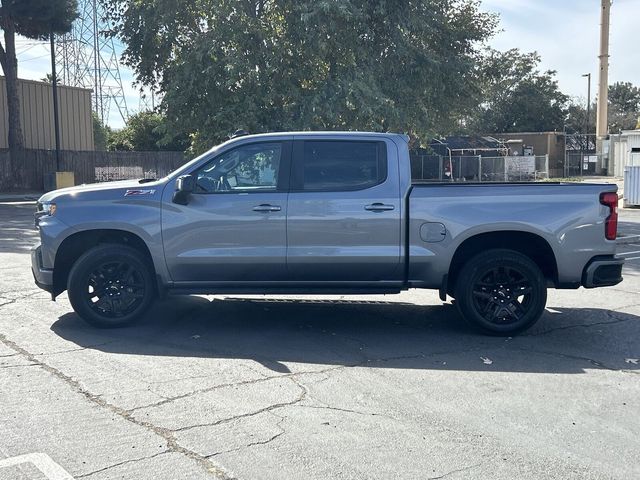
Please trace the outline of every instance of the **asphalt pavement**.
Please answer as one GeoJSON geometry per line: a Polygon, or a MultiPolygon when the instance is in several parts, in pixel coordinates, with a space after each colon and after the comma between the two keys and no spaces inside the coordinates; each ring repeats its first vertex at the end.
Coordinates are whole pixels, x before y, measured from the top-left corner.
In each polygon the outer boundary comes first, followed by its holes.
{"type": "MultiPolygon", "coordinates": [[[[619,246],[626,260],[625,281],[614,288],[549,292],[548,309],[536,327],[516,338],[494,338],[477,335],[466,326],[450,303],[440,302],[436,292],[412,291],[393,296],[341,297],[179,296],[157,304],[137,326],[116,330],[95,330],[75,316],[64,293],[55,303],[33,284],[28,252],[38,238],[33,227],[33,203],[0,204],[0,480],[85,479],[392,479],[640,479],[640,241],[619,246]]],[[[640,227],[640,210],[621,211],[621,233],[640,227]]]]}

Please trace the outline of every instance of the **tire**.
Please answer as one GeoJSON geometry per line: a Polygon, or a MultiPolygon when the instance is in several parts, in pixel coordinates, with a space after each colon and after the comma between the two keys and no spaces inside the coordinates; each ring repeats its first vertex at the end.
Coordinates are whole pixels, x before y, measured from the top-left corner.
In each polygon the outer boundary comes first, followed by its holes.
{"type": "Polygon", "coordinates": [[[485,334],[503,336],[513,335],[528,329],[539,320],[545,308],[547,295],[545,279],[539,267],[528,257],[515,251],[506,249],[492,249],[474,256],[467,262],[458,275],[455,288],[456,296],[456,304],[461,314],[467,322],[485,334]]]}
{"type": "Polygon", "coordinates": [[[79,257],[72,267],[68,279],[67,287],[70,303],[77,314],[88,323],[98,328],[112,328],[126,326],[138,320],[150,306],[155,297],[156,292],[153,276],[153,268],[138,250],[123,245],[105,244],[92,248],[79,257]]]}

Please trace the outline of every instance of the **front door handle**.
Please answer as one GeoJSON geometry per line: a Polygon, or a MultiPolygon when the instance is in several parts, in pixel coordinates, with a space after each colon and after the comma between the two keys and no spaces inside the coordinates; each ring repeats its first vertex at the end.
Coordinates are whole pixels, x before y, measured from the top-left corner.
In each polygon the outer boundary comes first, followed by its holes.
{"type": "Polygon", "coordinates": [[[281,207],[276,205],[264,204],[260,204],[262,205],[255,206],[252,210],[256,212],[276,212],[281,211],[281,207]]]}
{"type": "Polygon", "coordinates": [[[394,210],[395,206],[381,203],[374,203],[363,207],[368,211],[380,212],[383,211],[389,211],[394,210]]]}

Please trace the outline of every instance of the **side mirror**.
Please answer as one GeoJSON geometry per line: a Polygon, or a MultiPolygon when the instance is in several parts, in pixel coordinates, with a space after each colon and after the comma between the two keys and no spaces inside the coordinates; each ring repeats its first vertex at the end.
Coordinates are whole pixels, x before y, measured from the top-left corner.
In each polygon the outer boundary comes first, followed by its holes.
{"type": "Polygon", "coordinates": [[[173,195],[173,202],[179,204],[184,205],[188,204],[189,197],[191,193],[195,190],[196,180],[194,176],[190,175],[185,175],[179,177],[176,182],[176,189],[173,195]]]}

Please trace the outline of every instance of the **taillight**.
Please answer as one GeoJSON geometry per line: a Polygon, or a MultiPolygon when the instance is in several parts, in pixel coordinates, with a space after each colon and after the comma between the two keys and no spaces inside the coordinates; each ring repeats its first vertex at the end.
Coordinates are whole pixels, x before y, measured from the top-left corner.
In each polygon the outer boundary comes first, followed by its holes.
{"type": "Polygon", "coordinates": [[[607,240],[615,240],[617,235],[618,213],[618,195],[614,191],[600,194],[600,203],[605,206],[609,207],[609,215],[605,221],[605,236],[607,240]]]}

